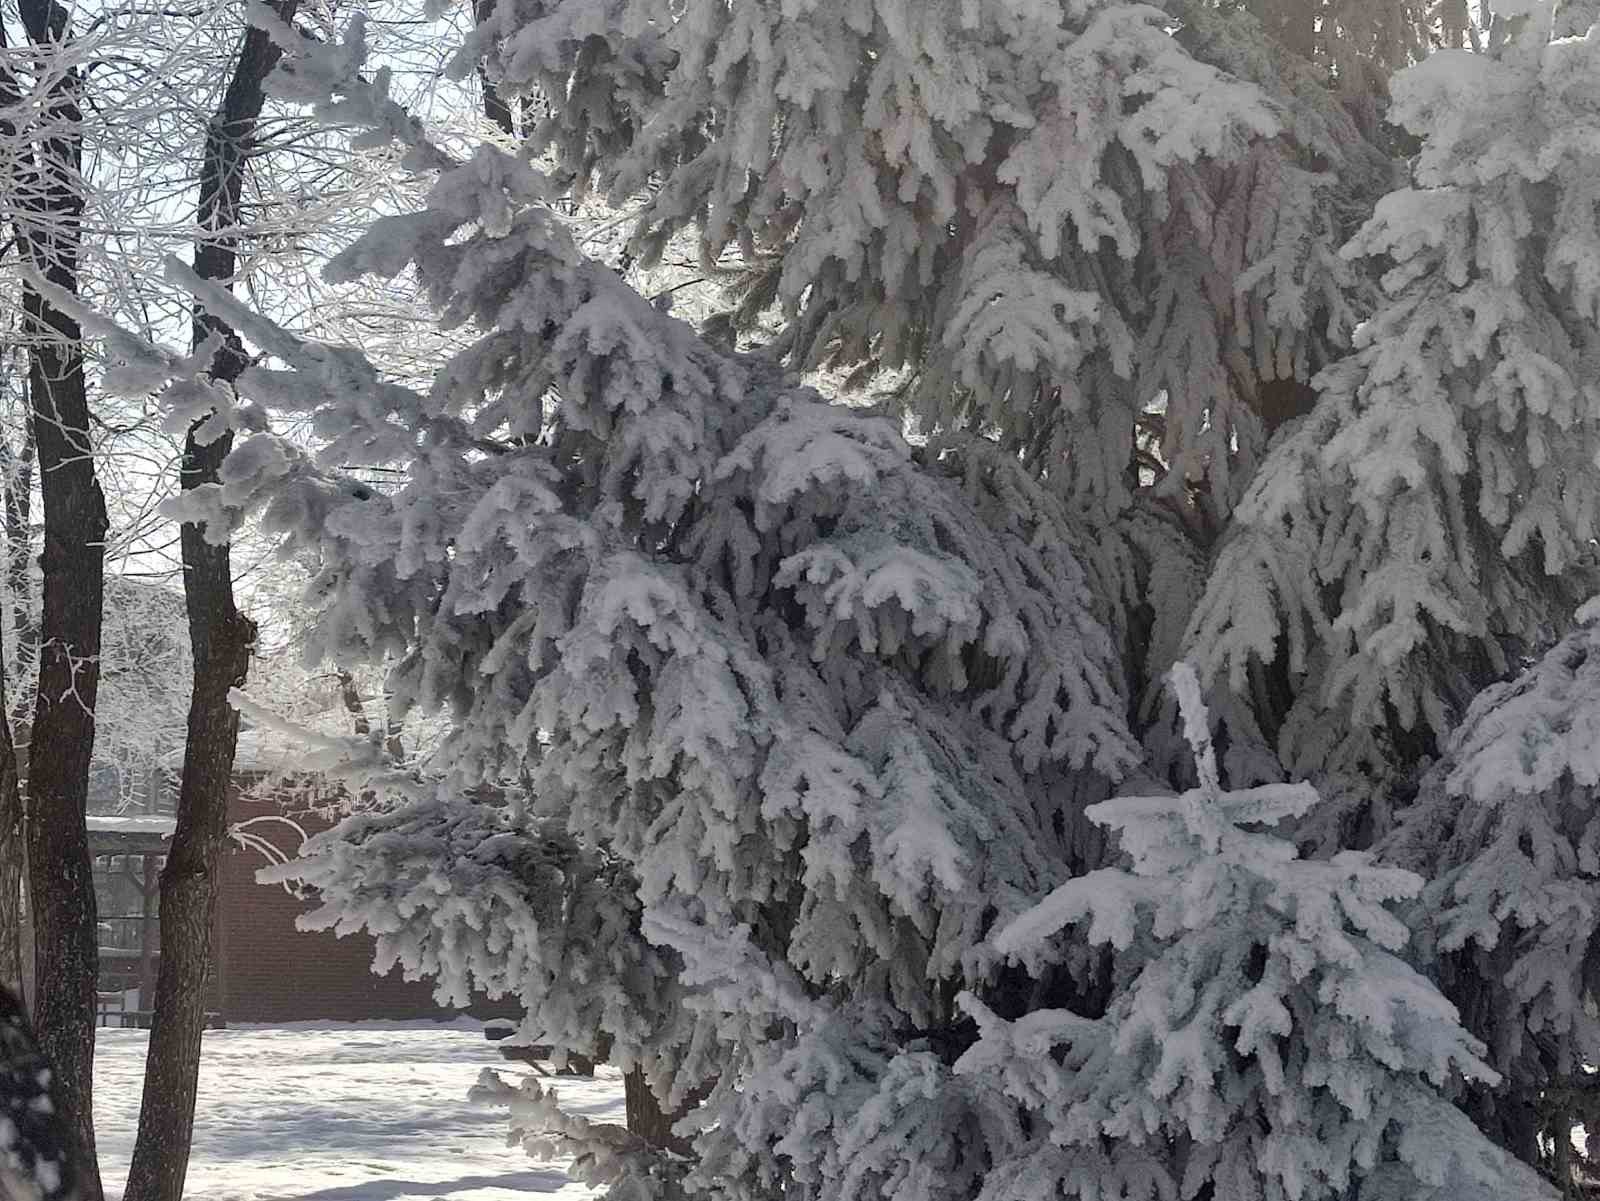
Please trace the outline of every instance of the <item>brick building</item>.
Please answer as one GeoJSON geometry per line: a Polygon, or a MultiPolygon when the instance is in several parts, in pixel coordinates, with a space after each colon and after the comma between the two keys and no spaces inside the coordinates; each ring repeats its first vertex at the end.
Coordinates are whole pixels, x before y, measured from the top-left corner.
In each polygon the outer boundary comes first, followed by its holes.
{"type": "Polygon", "coordinates": [[[306,799],[283,801],[276,797],[255,800],[241,793],[230,804],[230,825],[250,837],[232,842],[220,865],[216,982],[220,1013],[229,1021],[274,1023],[318,1019],[403,1019],[453,1016],[434,1003],[431,983],[405,981],[397,967],[383,977],[373,974],[374,940],[364,932],[339,938],[332,933],[296,930],[295,918],[315,907],[315,901],[298,899],[282,886],[257,884],[254,873],[273,860],[254,840],[267,841],[279,856],[292,856],[302,838],[329,828],[333,822],[326,810],[306,809],[306,799]]]}
{"type": "MultiPolygon", "coordinates": [[[[230,800],[229,825],[234,832],[219,867],[219,900],[208,1008],[226,1022],[446,1018],[454,1015],[435,1004],[430,983],[404,981],[398,968],[381,977],[373,974],[374,940],[364,933],[338,938],[333,933],[297,931],[294,919],[316,906],[279,886],[256,883],[256,870],[294,854],[303,838],[328,828],[334,819],[333,797],[287,788],[256,795],[246,786],[260,774],[245,773],[230,800]]],[[[90,816],[89,821],[101,915],[101,990],[108,1021],[123,1009],[138,1013],[148,1008],[159,963],[158,882],[162,853],[174,825],[170,815],[90,816]]],[[[496,1008],[474,1006],[473,1013],[497,1013],[496,1008]]]]}

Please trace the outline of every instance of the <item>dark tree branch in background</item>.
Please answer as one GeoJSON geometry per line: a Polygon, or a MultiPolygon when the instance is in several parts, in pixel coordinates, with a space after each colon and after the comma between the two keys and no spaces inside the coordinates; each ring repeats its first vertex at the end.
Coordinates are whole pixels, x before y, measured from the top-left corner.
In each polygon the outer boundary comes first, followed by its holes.
{"type": "MultiPolygon", "coordinates": [[[[481,59],[478,66],[478,75],[482,88],[484,116],[496,125],[508,136],[515,136],[516,131],[514,114],[510,104],[500,93],[488,76],[481,59]]],[[[473,0],[474,18],[480,25],[492,12],[496,0],[473,0]]]]}
{"type": "MultiPolygon", "coordinates": [[[[345,669],[337,673],[343,707],[352,717],[354,732],[363,736],[370,735],[371,724],[353,674],[345,669]]],[[[385,728],[385,750],[396,764],[404,760],[404,749],[401,737],[402,731],[400,724],[392,720],[387,720],[385,728]]]]}
{"type": "MultiPolygon", "coordinates": [[[[125,1201],[181,1201],[189,1158],[217,893],[217,868],[226,838],[228,804],[240,717],[227,700],[229,689],[244,684],[257,631],[234,602],[230,546],[209,544],[196,524],[182,525],[181,542],[194,677],[175,831],[161,881],[161,964],[138,1130],[125,1201]]],[[[264,101],[263,82],[280,58],[280,50],[260,29],[245,32],[232,76],[207,132],[200,181],[195,269],[202,278],[227,281],[235,275],[243,186],[264,101]]],[[[217,480],[217,470],[233,445],[231,434],[201,445],[192,427],[185,442],[180,484],[186,491],[217,480]]],[[[233,381],[249,364],[238,334],[216,317],[196,309],[192,334],[195,345],[216,333],[224,344],[212,368],[215,379],[233,381]]],[[[298,0],[283,0],[274,7],[281,20],[292,21],[298,0]]]]}
{"type": "Polygon", "coordinates": [[[358,735],[366,735],[370,733],[370,722],[353,675],[348,671],[342,670],[337,673],[342,704],[352,718],[354,731],[358,735]]]}

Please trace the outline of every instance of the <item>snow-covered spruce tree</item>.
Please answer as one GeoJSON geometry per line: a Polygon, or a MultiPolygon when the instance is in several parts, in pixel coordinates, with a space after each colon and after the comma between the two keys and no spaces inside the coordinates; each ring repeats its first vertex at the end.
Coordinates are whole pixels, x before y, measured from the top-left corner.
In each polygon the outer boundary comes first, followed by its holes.
{"type": "Polygon", "coordinates": [[[994,944],[1025,962],[1052,957],[1051,938],[1067,926],[1087,926],[1088,940],[1116,948],[1115,985],[1102,1012],[1043,1006],[1009,1020],[975,997],[961,997],[983,1034],[954,1066],[989,1120],[991,1163],[979,1195],[987,1201],[1048,1197],[1346,1198],[1402,1201],[1553,1196],[1538,1176],[1488,1141],[1447,1098],[1445,1088],[1463,1077],[1494,1083],[1496,1077],[1446,999],[1399,956],[1408,935],[1391,904],[1418,891],[1422,879],[1349,850],[1326,860],[1302,860],[1293,844],[1266,831],[1318,802],[1306,783],[1223,791],[1197,676],[1184,662],[1171,673],[1200,784],[1184,794],[1122,797],[1090,807],[1090,818],[1116,830],[1129,866],[1101,869],[1070,881],[996,934],[994,944]]]}
{"type": "MultiPolygon", "coordinates": [[[[1592,379],[1600,340],[1600,235],[1593,216],[1600,197],[1600,120],[1589,97],[1600,78],[1600,39],[1550,39],[1550,9],[1537,6],[1524,16],[1497,18],[1494,53],[1440,52],[1396,78],[1391,116],[1423,138],[1413,186],[1388,194],[1344,254],[1385,261],[1384,301],[1358,332],[1356,352],[1324,372],[1316,410],[1277,442],[1235,515],[1187,637],[1203,673],[1249,699],[1287,769],[1342,791],[1348,812],[1363,806],[1377,831],[1399,782],[1463,714],[1477,691],[1559,637],[1575,608],[1598,588],[1593,551],[1600,490],[1600,396],[1592,379]]],[[[1346,823],[1323,842],[1360,837],[1346,823]]]]}
{"type": "Polygon", "coordinates": [[[1155,441],[1162,486],[1208,537],[1236,501],[1270,431],[1309,403],[1304,382],[1346,341],[1360,280],[1335,252],[1355,223],[1347,210],[1391,187],[1383,162],[1306,59],[1267,37],[1251,15],[1180,3],[1168,11],[1138,3],[815,1],[793,4],[647,0],[499,0],[455,60],[462,74],[485,65],[502,92],[533,92],[549,113],[532,140],[554,153],[565,178],[628,203],[645,196],[633,249],[647,263],[681,230],[693,229],[707,270],[741,277],[736,325],[777,310],[791,363],[853,369],[856,379],[903,369],[908,409],[930,426],[990,430],[1064,494],[1120,514],[1139,486],[1135,440],[1155,441]]]}
{"type": "MultiPolygon", "coordinates": [[[[184,514],[224,530],[250,512],[319,563],[312,653],[347,662],[393,657],[396,708],[448,713],[454,731],[399,809],[350,839],[396,836],[369,876],[329,839],[327,884],[351,870],[346,902],[425,970],[471,979],[467,912],[428,899],[427,854],[455,855],[485,908],[544,878],[555,891],[504,902],[529,948],[568,938],[559,891],[600,863],[618,944],[589,960],[589,1008],[550,992],[572,983],[550,970],[486,971],[540,1012],[599,1022],[615,1059],[650,1082],[692,1149],[651,1150],[566,1122],[557,1136],[595,1139],[594,1171],[614,1185],[740,1200],[761,1196],[971,1198],[997,1179],[1022,1139],[1054,1136],[991,1079],[952,1070],[980,1034],[957,995],[1009,1022],[1037,1009],[1112,1013],[1139,961],[1078,937],[1010,963],[989,935],[1106,854],[1082,813],[1138,760],[1127,717],[1154,712],[1144,684],[1177,651],[1182,619],[1270,434],[1305,408],[1305,384],[1361,317],[1362,275],[1339,255],[1342,185],[1376,186],[1383,164],[1313,77],[1245,15],[1196,8],[1183,25],[1153,8],[988,1],[932,6],[814,4],[507,3],[478,26],[500,88],[543,89],[564,174],[554,182],[494,148],[452,160],[359,73],[362,44],[316,45],[277,29],[293,51],[279,88],[376,137],[408,144],[407,165],[439,177],[424,212],[384,219],[332,265],[334,278],[414,269],[446,321],[479,334],[423,394],[390,384],[360,355],[293,337],[201,281],[184,282],[271,359],[238,380],[238,401],[193,384],[194,366],[123,341],[133,375],[178,378],[169,400],[246,432],[216,488],[192,494],[184,514]],[[736,249],[751,290],[746,316],[777,309],[790,362],[906,370],[909,404],[933,436],[913,452],[891,413],[837,407],[792,384],[773,360],[721,351],[582,258],[542,201],[596,174],[614,194],[649,193],[639,251],[694,223],[714,264],[736,249]],[[486,806],[452,827],[461,797],[506,778],[526,786],[531,809],[486,806]],[[305,415],[323,445],[311,456],[264,431],[271,412],[305,415]],[[341,464],[401,466],[402,481],[382,491],[340,475],[341,464]],[[365,906],[364,889],[417,881],[415,906],[365,906]],[[458,840],[477,829],[503,843],[476,860],[458,840]],[[555,822],[566,849],[523,854],[555,822]]],[[[1413,1074],[1478,1069],[1474,1049],[1423,988],[1438,1038],[1357,1061],[1384,1098],[1415,1098],[1420,1118],[1392,1147],[1343,1081],[1304,1080],[1353,1102],[1346,1130],[1378,1131],[1326,1170],[1235,1158],[1226,1188],[1270,1196],[1339,1188],[1352,1164],[1373,1184],[1522,1188],[1493,1153],[1438,1157],[1436,1131],[1469,1136],[1413,1074]]],[[[1301,689],[1268,640],[1226,693],[1229,780],[1276,777],[1287,731],[1317,732],[1365,784],[1394,748],[1325,707],[1282,717],[1301,689]]],[[[1345,1038],[1335,991],[1299,993],[1312,1028],[1345,1038]]],[[[1341,880],[1399,882],[1338,857],[1323,866],[1341,880]]],[[[1387,930],[1370,898],[1346,937],[1387,930]]],[[[550,1115],[546,1096],[517,1098],[519,1124],[550,1115]]],[[[1311,959],[1336,984],[1346,959],[1311,959]]]]}
{"type": "Polygon", "coordinates": [[[1430,953],[1430,966],[1462,1007],[1464,1019],[1489,1045],[1488,1060],[1507,1078],[1505,1087],[1472,1091],[1468,1111],[1503,1144],[1542,1166],[1558,1181],[1571,1180],[1573,1148],[1567,1133],[1578,1123],[1600,1133],[1600,1096],[1592,1065],[1600,1062],[1600,1028],[1595,1009],[1600,990],[1600,812],[1600,631],[1595,628],[1596,605],[1579,614],[1587,622],[1508,683],[1491,686],[1475,699],[1439,764],[1425,777],[1417,803],[1402,815],[1397,831],[1380,847],[1386,859],[1424,874],[1430,881],[1412,914],[1430,953]]]}
{"type": "Polygon", "coordinates": [[[466,1009],[476,992],[523,1002],[526,1030],[554,1047],[559,1060],[572,1053],[603,1060],[614,1037],[633,1047],[650,1043],[658,1017],[674,1007],[674,961],[640,937],[636,885],[622,860],[572,839],[561,822],[530,820],[498,798],[448,793],[413,781],[387,781],[384,806],[350,815],[334,830],[312,836],[295,860],[257,873],[265,883],[292,883],[308,889],[320,904],[299,920],[300,927],[345,934],[364,929],[377,939],[373,969],[383,974],[398,964],[409,978],[434,980],[439,1003],[466,1009]]]}
{"type": "MultiPolygon", "coordinates": [[[[398,656],[389,684],[395,708],[447,709],[455,730],[428,768],[443,805],[502,777],[527,781],[533,817],[559,821],[582,852],[619,861],[616,905],[677,972],[646,1022],[627,1023],[624,1004],[590,1007],[620,1065],[642,1068],[668,1109],[697,1096],[695,1162],[684,1186],[729,1197],[911,1187],[965,1197],[986,1153],[961,1087],[938,1088],[968,1035],[953,998],[968,990],[1006,1008],[1035,991],[1072,998],[1097,986],[1098,956],[1070,957],[1036,980],[1002,970],[984,935],[1102,853],[1078,818],[1136,758],[1119,664],[1075,555],[1071,515],[1008,454],[979,439],[945,438],[914,453],[889,418],[826,403],[765,360],[722,354],[583,257],[539,199],[545,184],[525,163],[489,147],[451,163],[359,74],[362,44],[308,45],[277,28],[297,49],[285,86],[348,121],[412,143],[408,162],[440,172],[426,211],[382,220],[333,264],[333,275],[414,267],[446,315],[483,331],[423,395],[387,383],[357,353],[310,344],[253,315],[221,289],[172,267],[201,302],[278,362],[240,375],[237,402],[193,381],[196,365],[117,338],[127,384],[170,374],[176,416],[204,405],[245,433],[215,487],[187,493],[184,513],[223,533],[245,512],[257,512],[293,553],[317,556],[313,652],[345,660],[398,656]],[[327,442],[314,457],[259,429],[271,410],[302,415],[327,442]],[[385,493],[339,476],[333,465],[403,464],[405,480],[385,493]]],[[[558,985],[610,990],[630,964],[624,947],[594,949],[597,979],[558,985]]],[[[534,836],[510,807],[472,820],[521,840],[534,836]]],[[[448,900],[419,916],[392,911],[438,930],[455,920],[448,900]]],[[[541,865],[509,871],[485,849],[484,876],[537,878],[541,865]]],[[[384,829],[418,844],[440,828],[402,829],[397,816],[384,829]]]]}
{"type": "Polygon", "coordinates": [[[1358,336],[1358,353],[1325,374],[1319,408],[1275,447],[1235,520],[1190,633],[1196,659],[1254,698],[1265,725],[1278,720],[1254,680],[1280,680],[1278,749],[1291,772],[1315,777],[1335,802],[1324,820],[1300,827],[1304,840],[1330,849],[1383,831],[1423,774],[1417,799],[1381,852],[1431,882],[1406,915],[1424,934],[1420,950],[1504,1081],[1468,1090],[1466,1109],[1501,1144],[1566,1183],[1572,1121],[1589,1117],[1583,1065],[1596,1062],[1590,943],[1595,901],[1585,841],[1591,792],[1581,764],[1543,750],[1582,725],[1586,634],[1571,634],[1513,684],[1495,686],[1568,630],[1572,612],[1599,588],[1594,562],[1600,415],[1593,370],[1600,344],[1599,122],[1590,97],[1600,76],[1600,38],[1550,36],[1571,29],[1572,13],[1537,7],[1498,23],[1491,54],[1439,54],[1396,80],[1394,116],[1424,138],[1414,186],[1387,197],[1349,250],[1388,257],[1387,300],[1358,336]],[[1426,755],[1442,742],[1445,758],[1430,772],[1426,755]]]}
{"type": "MultiPolygon", "coordinates": [[[[631,250],[647,264],[685,232],[695,237],[707,275],[731,280],[735,328],[776,317],[781,332],[770,346],[794,366],[846,370],[851,387],[893,379],[901,409],[928,430],[976,432],[999,443],[1086,520],[1093,536],[1080,548],[1122,659],[1139,731],[1164,765],[1183,761],[1158,682],[1204,589],[1209,548],[1225,529],[1275,430],[1312,407],[1311,377],[1340,354],[1372,304],[1366,266],[1340,257],[1339,248],[1396,180],[1393,164],[1341,101],[1352,72],[1269,33],[1273,14],[1183,0],[1159,8],[1131,3],[816,1],[795,4],[644,0],[499,0],[455,59],[462,74],[482,63],[503,93],[531,92],[548,114],[529,141],[555,156],[562,181],[641,208],[631,250]]],[[[1277,779],[1276,724],[1224,695],[1213,699],[1229,730],[1227,764],[1239,778],[1277,779]]],[[[1370,65],[1420,52],[1431,38],[1419,8],[1409,7],[1381,34],[1387,16],[1347,4],[1340,19],[1370,31],[1357,55],[1370,65]]]]}

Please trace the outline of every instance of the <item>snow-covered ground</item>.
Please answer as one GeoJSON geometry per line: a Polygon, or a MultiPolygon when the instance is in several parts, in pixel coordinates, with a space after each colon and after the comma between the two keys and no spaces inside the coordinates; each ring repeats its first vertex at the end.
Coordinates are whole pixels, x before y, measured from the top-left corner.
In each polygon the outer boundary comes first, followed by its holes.
{"type": "MultiPolygon", "coordinates": [[[[560,1201],[583,1201],[590,1191],[567,1180],[561,1163],[540,1163],[505,1143],[505,1112],[470,1106],[465,1095],[484,1066],[520,1073],[525,1065],[508,1064],[482,1036],[480,1023],[463,1021],[452,1025],[376,1023],[242,1027],[205,1033],[194,1143],[186,1191],[186,1201],[437,1201],[511,1201],[530,1192],[561,1193],[560,1201]]],[[[100,1160],[108,1199],[121,1196],[133,1143],[148,1033],[104,1028],[98,1032],[95,1080],[95,1114],[100,1160]]],[[[622,1121],[621,1077],[604,1071],[593,1080],[554,1080],[565,1107],[594,1119],[622,1121]]]]}

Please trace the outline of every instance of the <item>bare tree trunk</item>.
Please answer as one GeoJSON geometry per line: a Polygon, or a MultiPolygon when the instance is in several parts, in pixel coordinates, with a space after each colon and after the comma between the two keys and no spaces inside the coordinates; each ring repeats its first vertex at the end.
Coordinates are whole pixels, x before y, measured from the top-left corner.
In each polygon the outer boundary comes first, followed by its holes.
{"type": "Polygon", "coordinates": [[[1250,0],[1249,9],[1261,22],[1266,31],[1287,49],[1308,61],[1313,60],[1316,50],[1316,34],[1319,4],[1314,0],[1250,0]]]}
{"type": "Polygon", "coordinates": [[[7,706],[2,634],[0,634],[0,986],[20,997],[26,997],[22,939],[23,919],[22,891],[25,840],[24,809],[18,778],[17,761],[7,706]]]}
{"type": "MultiPolygon", "coordinates": [[[[106,510],[93,459],[80,328],[36,289],[23,286],[24,331],[31,343],[30,400],[44,508],[43,585],[35,716],[29,740],[27,844],[37,967],[34,1016],[43,1048],[56,1068],[59,1100],[76,1141],[82,1201],[99,1201],[102,1196],[93,1133],[92,1086],[98,953],[97,914],[85,817],[99,675],[106,510]]],[[[13,216],[18,246],[28,264],[57,287],[77,291],[83,210],[81,78],[75,68],[54,72],[23,179],[16,180],[13,216]]],[[[22,21],[41,61],[70,44],[69,13],[57,0],[18,0],[22,21]]]]}
{"type": "Polygon", "coordinates": [[[710,1093],[715,1081],[708,1081],[692,1092],[680,1109],[670,1112],[664,1109],[648,1082],[642,1069],[634,1068],[624,1075],[625,1122],[629,1132],[644,1139],[652,1145],[686,1155],[692,1152],[691,1142],[673,1133],[673,1125],[687,1114],[710,1093]]]}
{"type": "Polygon", "coordinates": [[[27,840],[35,929],[36,991],[34,1014],[43,1047],[60,1076],[60,1095],[83,1146],[85,1201],[98,1201],[100,1190],[94,1157],[91,1100],[98,956],[97,915],[85,816],[98,686],[106,509],[87,444],[87,411],[81,355],[76,345],[77,326],[30,289],[25,297],[26,310],[64,340],[41,346],[35,358],[34,379],[44,505],[43,604],[36,707],[30,743],[27,840]]]}
{"type": "Polygon", "coordinates": [[[636,1067],[624,1075],[625,1120],[628,1131],[659,1147],[676,1147],[679,1142],[672,1134],[671,1127],[676,1118],[661,1107],[642,1070],[636,1067]]]}
{"type": "MultiPolygon", "coordinates": [[[[3,657],[5,616],[0,615],[0,984],[11,988],[26,1007],[32,994],[32,945],[24,941],[24,893],[26,853],[25,807],[21,784],[24,769],[14,735],[12,702],[8,697],[3,657]]],[[[11,599],[16,640],[18,675],[25,679],[32,648],[32,622],[28,568],[28,551],[31,540],[29,517],[34,448],[31,425],[27,420],[21,453],[13,452],[9,439],[0,435],[0,472],[3,476],[6,577],[11,599]]]]}
{"type": "MultiPolygon", "coordinates": [[[[228,689],[244,683],[255,633],[253,624],[236,610],[232,591],[229,547],[206,544],[198,528],[185,523],[181,536],[195,675],[175,830],[160,883],[160,964],[138,1129],[125,1197],[127,1201],[178,1201],[182,1197],[190,1151],[217,895],[217,867],[226,838],[227,803],[238,730],[238,714],[227,702],[228,689]]],[[[196,447],[191,437],[185,444],[183,487],[213,480],[231,439],[196,447]]]]}
{"type": "MultiPolygon", "coordinates": [[[[138,1129],[125,1201],[181,1201],[191,1147],[197,1082],[217,898],[217,869],[226,837],[227,808],[240,718],[227,699],[228,690],[245,682],[256,627],[236,609],[229,546],[207,543],[199,526],[184,524],[181,531],[186,601],[194,663],[194,677],[176,825],[161,883],[161,959],[138,1129]]],[[[230,231],[201,237],[196,246],[195,269],[203,279],[229,280],[236,270],[235,243],[244,175],[263,102],[262,83],[279,58],[279,51],[259,29],[246,33],[232,77],[208,131],[201,173],[198,221],[201,231],[230,231]]],[[[213,481],[232,444],[231,434],[201,446],[191,430],[186,440],[181,481],[185,491],[213,481]]],[[[225,346],[212,368],[216,379],[234,381],[247,363],[237,334],[216,318],[196,310],[193,340],[221,332],[225,346]]],[[[292,18],[297,0],[285,0],[276,7],[281,19],[292,18]]]]}

